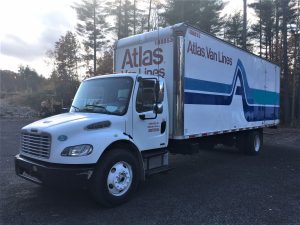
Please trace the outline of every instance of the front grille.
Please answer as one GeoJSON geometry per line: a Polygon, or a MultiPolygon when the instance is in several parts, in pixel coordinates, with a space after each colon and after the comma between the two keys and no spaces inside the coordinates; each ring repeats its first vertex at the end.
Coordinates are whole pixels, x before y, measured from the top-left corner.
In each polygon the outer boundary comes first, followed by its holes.
{"type": "Polygon", "coordinates": [[[49,158],[50,154],[51,144],[51,136],[48,134],[40,134],[26,133],[22,133],[21,142],[21,152],[24,153],[32,155],[38,157],[45,158],[49,158]]]}

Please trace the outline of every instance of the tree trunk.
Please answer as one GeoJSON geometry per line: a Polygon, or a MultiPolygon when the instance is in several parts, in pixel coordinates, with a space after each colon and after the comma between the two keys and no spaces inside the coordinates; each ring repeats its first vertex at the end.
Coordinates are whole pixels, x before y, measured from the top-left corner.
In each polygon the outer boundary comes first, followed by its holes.
{"type": "Polygon", "coordinates": [[[262,26],[261,11],[261,6],[262,8],[261,4],[261,0],[259,1],[260,7],[259,5],[260,9],[259,22],[260,29],[259,27],[259,36],[260,34],[259,41],[259,47],[260,51],[259,52],[261,58],[262,54],[262,26]]]}
{"type": "Polygon", "coordinates": [[[265,58],[268,59],[268,43],[267,45],[268,42],[267,37],[267,33],[265,36],[265,58]]]}
{"type": "Polygon", "coordinates": [[[125,1],[124,10],[124,36],[127,37],[129,36],[129,20],[128,16],[129,18],[128,12],[129,8],[128,10],[128,0],[125,1]]]}
{"type": "Polygon", "coordinates": [[[152,0],[149,0],[149,6],[148,19],[148,28],[147,29],[149,33],[150,30],[150,20],[151,16],[152,4],[152,0]]]}
{"type": "Polygon", "coordinates": [[[134,18],[133,25],[133,33],[135,36],[136,32],[136,0],[134,0],[134,5],[133,3],[134,10],[133,8],[134,12],[133,10],[134,15],[132,16],[134,16],[133,20],[134,18]]]}
{"type": "Polygon", "coordinates": [[[298,45],[297,43],[297,56],[295,60],[296,60],[297,65],[296,70],[298,85],[298,117],[297,117],[300,124],[300,45],[299,47],[300,43],[300,0],[298,0],[297,7],[297,29],[296,29],[298,45]]]}
{"type": "Polygon", "coordinates": [[[270,59],[272,62],[274,58],[273,45],[273,38],[272,34],[270,34],[269,41],[269,49],[270,59]]]}
{"type": "MultiPolygon", "coordinates": [[[[299,51],[300,51],[299,47],[300,25],[300,0],[298,0],[297,5],[297,11],[296,16],[297,14],[296,25],[294,35],[294,59],[293,78],[292,107],[291,125],[294,126],[296,121],[295,120],[297,116],[295,115],[296,113],[297,108],[296,103],[296,89],[298,85],[298,90],[300,90],[299,84],[300,62],[300,58],[299,51]]],[[[298,115],[300,112],[300,103],[299,101],[298,108],[298,115]]],[[[300,100],[299,96],[298,97],[300,100]]]]}
{"type": "Polygon", "coordinates": [[[282,25],[283,45],[283,72],[284,78],[283,83],[284,99],[283,97],[284,103],[284,109],[283,107],[284,113],[284,123],[287,124],[289,123],[290,116],[289,99],[289,72],[288,67],[287,42],[287,14],[288,0],[282,0],[282,4],[283,18],[282,25]]]}
{"type": "Polygon", "coordinates": [[[96,0],[94,0],[93,3],[93,16],[94,22],[93,20],[94,25],[93,23],[94,28],[93,35],[93,44],[94,52],[93,56],[94,68],[93,74],[95,77],[96,73],[96,52],[97,48],[96,33],[96,0]]]}
{"type": "Polygon", "coordinates": [[[119,4],[118,15],[118,39],[122,38],[121,37],[121,20],[122,14],[121,9],[122,11],[122,0],[119,0],[119,4]]]}
{"type": "Polygon", "coordinates": [[[295,43],[294,50],[294,57],[293,80],[292,98],[291,116],[291,126],[294,126],[295,114],[296,96],[296,86],[297,78],[296,80],[297,73],[296,75],[297,69],[297,57],[298,39],[298,35],[295,31],[294,36],[294,45],[295,43]]]}
{"type": "Polygon", "coordinates": [[[244,5],[243,9],[244,7],[243,16],[243,39],[242,37],[243,41],[243,49],[245,49],[246,51],[247,47],[247,42],[246,44],[247,40],[247,0],[243,0],[244,5]]]}
{"type": "Polygon", "coordinates": [[[279,50],[278,52],[279,48],[279,0],[276,0],[275,5],[276,3],[275,11],[276,15],[275,20],[275,62],[278,63],[279,63],[279,50]]]}

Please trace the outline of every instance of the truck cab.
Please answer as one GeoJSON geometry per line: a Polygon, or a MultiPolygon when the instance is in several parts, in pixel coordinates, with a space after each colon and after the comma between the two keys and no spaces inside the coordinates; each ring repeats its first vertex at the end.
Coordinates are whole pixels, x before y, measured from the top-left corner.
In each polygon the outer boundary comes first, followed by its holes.
{"type": "Polygon", "coordinates": [[[21,132],[22,137],[20,154],[16,156],[16,171],[19,176],[40,184],[64,183],[68,185],[81,183],[88,187],[97,201],[105,205],[114,205],[124,202],[134,190],[140,180],[144,179],[145,174],[158,169],[166,169],[168,162],[166,148],[168,144],[168,103],[163,77],[135,74],[114,74],[94,77],[83,81],[76,94],[69,112],[40,120],[24,127],[21,132]]]}

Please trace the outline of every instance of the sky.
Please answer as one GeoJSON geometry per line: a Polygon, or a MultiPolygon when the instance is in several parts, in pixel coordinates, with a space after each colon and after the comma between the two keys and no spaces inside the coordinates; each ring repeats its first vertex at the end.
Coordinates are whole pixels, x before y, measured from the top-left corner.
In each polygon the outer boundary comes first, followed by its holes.
{"type": "MultiPolygon", "coordinates": [[[[20,65],[26,66],[27,65],[32,68],[45,77],[49,77],[52,69],[52,67],[47,61],[46,52],[54,48],[54,43],[63,35],[68,31],[75,31],[76,21],[76,14],[74,10],[71,6],[79,0],[8,0],[0,2],[0,70],[9,70],[17,72],[20,65]]],[[[243,0],[228,0],[228,3],[224,10],[229,14],[243,8],[243,0]]],[[[252,0],[248,0],[248,3],[254,1],[252,0]]],[[[249,16],[251,17],[251,12],[249,16]]]]}

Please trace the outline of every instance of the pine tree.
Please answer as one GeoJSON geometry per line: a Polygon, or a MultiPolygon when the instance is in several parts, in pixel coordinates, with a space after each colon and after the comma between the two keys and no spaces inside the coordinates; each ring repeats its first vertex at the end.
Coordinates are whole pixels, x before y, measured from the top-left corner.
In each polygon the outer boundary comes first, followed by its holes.
{"type": "MultiPolygon", "coordinates": [[[[105,20],[105,15],[103,6],[96,0],[82,0],[82,3],[76,3],[73,8],[77,11],[77,17],[79,21],[77,25],[77,33],[83,38],[83,42],[84,48],[88,48],[92,49],[93,54],[89,54],[85,55],[85,60],[93,60],[93,71],[95,76],[96,68],[97,52],[101,50],[102,46],[106,44],[108,40],[105,40],[105,31],[107,27],[105,20]]],[[[90,51],[85,51],[88,52],[90,51]]]]}
{"type": "Polygon", "coordinates": [[[166,23],[170,25],[175,24],[181,22],[186,22],[194,26],[196,26],[205,31],[213,34],[217,34],[220,30],[222,26],[223,22],[222,17],[221,19],[220,14],[225,5],[222,0],[186,0],[188,1],[180,0],[168,0],[166,6],[166,11],[162,15],[165,19],[166,23]]]}
{"type": "Polygon", "coordinates": [[[113,72],[113,51],[111,48],[103,53],[102,57],[100,57],[97,61],[98,68],[97,69],[97,73],[100,74],[112,74],[113,72]]]}
{"type": "Polygon", "coordinates": [[[41,76],[39,76],[37,72],[33,69],[28,66],[29,65],[25,66],[21,65],[18,70],[19,76],[20,76],[21,84],[23,84],[23,91],[32,93],[36,92],[41,89],[41,82],[45,79],[41,76]]]}
{"type": "Polygon", "coordinates": [[[142,10],[141,7],[146,5],[146,2],[139,0],[116,0],[112,1],[108,1],[106,4],[106,8],[110,15],[114,17],[114,22],[112,26],[113,33],[114,33],[117,39],[119,39],[133,35],[137,34],[142,33],[147,30],[147,21],[148,15],[145,10],[142,10]]]}
{"type": "Polygon", "coordinates": [[[283,108],[284,106],[284,123],[288,123],[290,118],[290,114],[289,97],[289,70],[288,65],[287,46],[287,17],[288,0],[282,0],[282,13],[283,17],[282,22],[282,26],[283,46],[283,71],[284,77],[283,81],[284,95],[283,108]]]}
{"type": "Polygon", "coordinates": [[[242,47],[245,49],[247,49],[247,0],[243,0],[243,24],[242,39],[242,47]]]}
{"type": "Polygon", "coordinates": [[[58,73],[58,77],[62,80],[68,81],[77,80],[78,80],[78,74],[77,70],[79,59],[78,55],[79,53],[79,44],[76,38],[75,34],[74,34],[70,31],[68,31],[65,36],[61,36],[59,40],[55,43],[54,54],[56,65],[56,69],[58,73]]]}
{"type": "Polygon", "coordinates": [[[69,105],[71,102],[71,100],[75,93],[79,82],[78,79],[78,72],[77,72],[79,60],[78,53],[79,55],[79,44],[75,36],[72,32],[68,31],[65,36],[61,36],[59,40],[55,44],[54,50],[53,50],[51,55],[53,55],[55,63],[55,67],[51,75],[51,79],[55,84],[55,92],[58,96],[58,97],[62,99],[65,104],[69,105]]]}
{"type": "Polygon", "coordinates": [[[224,39],[229,42],[239,47],[242,47],[243,45],[243,39],[242,35],[243,31],[243,18],[240,12],[235,12],[234,14],[230,15],[226,18],[225,17],[224,26],[224,39]]]}
{"type": "Polygon", "coordinates": [[[291,126],[296,126],[296,119],[300,120],[300,99],[299,94],[297,97],[297,88],[300,94],[300,86],[299,82],[300,74],[300,55],[299,53],[300,49],[300,45],[299,41],[300,37],[300,0],[294,1],[290,2],[288,7],[290,12],[288,15],[291,15],[287,18],[291,19],[288,22],[288,31],[290,34],[288,40],[288,61],[290,74],[289,75],[291,80],[289,83],[291,91],[291,126]],[[296,105],[298,96],[298,105],[296,105]],[[298,110],[298,115],[296,114],[298,110]]]}
{"type": "Polygon", "coordinates": [[[268,59],[272,59],[273,57],[272,41],[273,39],[273,32],[275,13],[274,9],[275,7],[274,2],[271,0],[260,0],[257,2],[255,2],[249,5],[252,9],[253,8],[259,19],[258,22],[252,25],[252,29],[251,36],[255,41],[255,42],[259,44],[259,54],[264,57],[268,59]],[[261,50],[264,49],[264,52],[261,50]]]}

